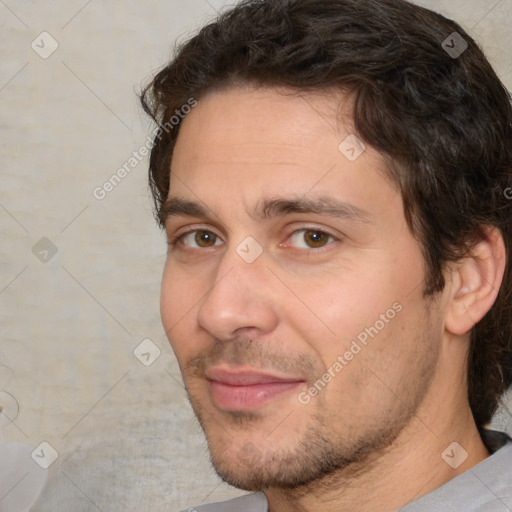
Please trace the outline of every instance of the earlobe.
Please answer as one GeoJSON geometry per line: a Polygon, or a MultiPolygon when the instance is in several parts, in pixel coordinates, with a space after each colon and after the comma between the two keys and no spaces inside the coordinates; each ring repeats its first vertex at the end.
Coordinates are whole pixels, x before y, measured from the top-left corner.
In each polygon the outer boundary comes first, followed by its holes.
{"type": "Polygon", "coordinates": [[[495,301],[503,278],[506,260],[506,251],[502,236],[499,230],[493,227],[485,227],[486,237],[473,247],[469,255],[458,261],[452,273],[451,294],[446,311],[445,326],[448,331],[456,335],[462,335],[468,333],[476,323],[480,321],[491,308],[495,301]]]}

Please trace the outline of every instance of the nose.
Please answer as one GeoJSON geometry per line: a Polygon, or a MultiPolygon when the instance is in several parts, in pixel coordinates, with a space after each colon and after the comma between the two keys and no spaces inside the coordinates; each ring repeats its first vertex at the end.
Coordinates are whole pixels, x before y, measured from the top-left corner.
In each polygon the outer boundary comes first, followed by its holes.
{"type": "Polygon", "coordinates": [[[217,268],[215,282],[211,283],[211,288],[200,305],[197,316],[198,324],[216,338],[222,340],[227,340],[237,337],[243,337],[256,338],[275,329],[278,323],[278,314],[276,308],[277,301],[273,291],[272,274],[266,267],[264,253],[255,261],[251,263],[244,261],[235,250],[230,248],[223,256],[217,268]]]}

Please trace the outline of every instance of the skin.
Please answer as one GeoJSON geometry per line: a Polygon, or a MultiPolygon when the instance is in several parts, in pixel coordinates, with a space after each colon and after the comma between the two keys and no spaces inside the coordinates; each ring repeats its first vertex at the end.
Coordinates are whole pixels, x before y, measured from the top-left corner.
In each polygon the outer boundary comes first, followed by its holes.
{"type": "Polygon", "coordinates": [[[207,215],[170,215],[165,222],[170,244],[162,281],[161,317],[181,369],[190,401],[206,435],[215,469],[224,480],[245,490],[264,490],[271,511],[329,510],[394,511],[470,468],[489,455],[478,434],[466,397],[465,363],[470,328],[493,305],[503,272],[504,250],[500,234],[490,230],[488,239],[477,246],[472,257],[446,267],[447,288],[433,299],[423,297],[424,262],[419,245],[406,224],[400,193],[385,173],[383,158],[369,146],[352,162],[337,147],[353,131],[349,98],[331,95],[298,95],[282,90],[245,87],[226,90],[205,96],[184,120],[173,155],[169,197],[199,202],[207,215]],[[219,365],[232,370],[260,369],[302,381],[296,387],[253,409],[227,410],[213,401],[205,371],[219,365]],[[328,214],[293,212],[261,219],[253,213],[263,200],[280,197],[298,199],[335,198],[364,212],[364,218],[336,217],[328,214]],[[395,303],[402,307],[377,333],[337,373],[332,368],[338,357],[346,353],[361,332],[375,324],[395,303]],[[454,469],[440,455],[455,440],[468,454],[467,460],[454,469]],[[251,263],[245,262],[236,249],[250,235],[264,251],[251,263]],[[331,371],[331,380],[305,404],[299,400],[325,373],[331,371]]]}

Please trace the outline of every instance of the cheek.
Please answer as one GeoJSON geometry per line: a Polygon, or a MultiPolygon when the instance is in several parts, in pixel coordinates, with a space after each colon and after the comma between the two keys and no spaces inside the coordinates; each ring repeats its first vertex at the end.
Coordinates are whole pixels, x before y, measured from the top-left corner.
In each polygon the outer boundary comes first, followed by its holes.
{"type": "Polygon", "coordinates": [[[180,301],[177,300],[179,289],[177,285],[177,280],[173,278],[169,264],[166,263],[163,274],[161,283],[160,302],[160,311],[163,324],[167,333],[169,329],[171,329],[178,315],[179,315],[180,301]]]}
{"type": "Polygon", "coordinates": [[[186,312],[191,310],[198,301],[206,292],[206,284],[201,285],[201,283],[207,283],[205,279],[198,277],[197,273],[193,274],[186,269],[182,268],[172,260],[168,260],[165,265],[162,277],[161,286],[160,305],[162,317],[166,323],[172,322],[176,323],[186,312]]]}
{"type": "Polygon", "coordinates": [[[357,345],[352,342],[358,343],[364,351],[367,345],[374,344],[377,351],[387,346],[390,351],[394,345],[399,350],[404,340],[406,325],[413,328],[420,321],[423,314],[421,292],[417,284],[421,274],[421,265],[407,267],[395,258],[385,256],[378,260],[372,259],[371,263],[366,263],[361,258],[349,268],[338,269],[323,276],[316,276],[314,285],[305,279],[302,283],[298,279],[294,284],[294,289],[299,297],[303,297],[309,311],[302,307],[298,310],[291,302],[287,307],[286,315],[295,324],[295,328],[302,333],[326,368],[332,365],[340,355],[344,355],[346,351],[358,351],[357,345]],[[410,315],[409,320],[405,321],[405,317],[410,315]]]}
{"type": "Polygon", "coordinates": [[[195,316],[197,312],[199,298],[203,296],[205,292],[198,289],[198,284],[196,280],[188,278],[185,274],[166,262],[162,278],[160,298],[160,312],[163,326],[172,347],[179,361],[184,354],[189,351],[186,349],[193,346],[194,339],[190,336],[193,329],[195,316]],[[187,338],[188,343],[181,343],[187,338]]]}
{"type": "Polygon", "coordinates": [[[339,271],[315,280],[315,286],[308,282],[294,284],[294,290],[308,307],[309,312],[302,307],[300,309],[290,304],[287,312],[289,318],[294,318],[296,323],[301,325],[301,330],[310,330],[314,327],[321,336],[312,339],[321,340],[322,347],[337,351],[341,350],[365,328],[373,325],[381,315],[391,308],[397,297],[397,291],[390,285],[389,280],[382,280],[383,272],[376,272],[374,267],[371,272],[339,271]]]}
{"type": "Polygon", "coordinates": [[[379,428],[387,418],[405,414],[408,406],[413,406],[417,398],[428,385],[429,374],[435,363],[438,343],[433,337],[428,338],[424,333],[429,332],[429,320],[420,305],[419,301],[410,302],[399,311],[392,310],[396,315],[386,323],[377,317],[371,323],[355,325],[347,318],[348,332],[342,334],[336,346],[324,347],[323,359],[326,368],[333,367],[335,376],[325,390],[325,399],[328,404],[337,404],[337,407],[325,407],[335,416],[339,410],[344,411],[344,418],[358,417],[365,426],[379,428]],[[339,360],[340,355],[343,368],[337,372],[333,365],[339,360]]]}

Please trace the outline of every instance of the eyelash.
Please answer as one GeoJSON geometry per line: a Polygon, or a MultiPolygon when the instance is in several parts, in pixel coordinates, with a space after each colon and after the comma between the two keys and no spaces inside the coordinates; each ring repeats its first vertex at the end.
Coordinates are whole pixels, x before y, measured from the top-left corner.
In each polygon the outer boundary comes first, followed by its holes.
{"type": "MultiPolygon", "coordinates": [[[[329,239],[326,244],[316,248],[312,247],[306,248],[294,248],[308,254],[311,251],[317,253],[325,249],[335,241],[340,241],[340,239],[331,233],[322,229],[315,227],[303,227],[292,232],[287,238],[287,240],[289,239],[298,233],[303,232],[310,232],[319,233],[323,235],[327,235],[329,239]]],[[[185,232],[168,240],[168,244],[170,248],[174,248],[183,241],[185,237],[193,233],[200,232],[206,232],[214,235],[219,239],[218,235],[211,231],[206,229],[196,228],[185,232]]],[[[198,251],[209,252],[209,250],[214,249],[215,245],[203,248],[192,248],[182,244],[185,251],[198,251]]]]}

